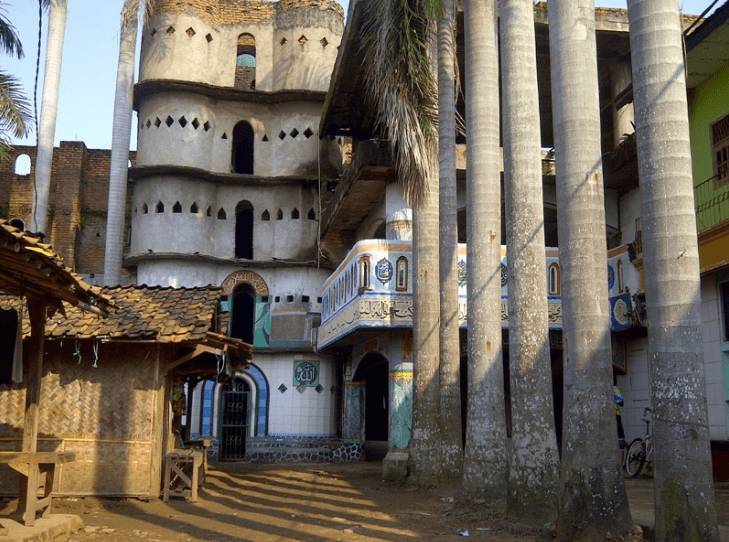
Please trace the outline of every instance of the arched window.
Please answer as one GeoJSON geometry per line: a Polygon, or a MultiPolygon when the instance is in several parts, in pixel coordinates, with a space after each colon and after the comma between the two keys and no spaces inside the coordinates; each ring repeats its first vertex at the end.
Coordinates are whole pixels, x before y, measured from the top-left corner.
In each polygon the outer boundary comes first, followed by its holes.
{"type": "Polygon", "coordinates": [[[622,260],[617,260],[617,275],[618,289],[618,293],[624,293],[624,275],[623,264],[622,260]]]}
{"type": "Polygon", "coordinates": [[[31,167],[31,157],[27,154],[21,154],[16,157],[15,164],[15,169],[14,171],[16,175],[20,175],[24,176],[29,175],[31,167]]]}
{"type": "Polygon", "coordinates": [[[245,121],[241,121],[234,127],[233,134],[232,161],[233,172],[237,174],[253,174],[254,170],[254,133],[250,124],[245,121]]]}
{"type": "Polygon", "coordinates": [[[237,42],[236,71],[235,76],[235,89],[242,90],[251,90],[255,89],[256,70],[256,50],[255,39],[251,34],[245,33],[239,36],[237,42]]]}
{"type": "Polygon", "coordinates": [[[21,231],[25,231],[25,225],[23,220],[21,219],[15,218],[10,220],[9,224],[13,227],[17,228],[21,231]]]}
{"type": "Polygon", "coordinates": [[[359,286],[359,290],[370,289],[370,260],[369,256],[362,256],[359,260],[359,278],[358,282],[359,286]]]}
{"type": "Polygon", "coordinates": [[[407,291],[408,287],[408,259],[404,256],[402,256],[397,259],[396,266],[396,291],[407,291]]]}
{"type": "Polygon", "coordinates": [[[231,332],[231,336],[240,339],[249,344],[253,344],[254,340],[255,310],[255,291],[253,287],[247,283],[243,283],[234,290],[233,297],[231,332]]]}
{"type": "Polygon", "coordinates": [[[235,258],[253,259],[253,205],[248,201],[244,200],[239,202],[236,208],[235,245],[235,258]]]}
{"type": "Polygon", "coordinates": [[[558,263],[554,262],[555,263],[550,264],[548,270],[548,295],[560,295],[561,288],[560,285],[560,269],[558,263]]]}

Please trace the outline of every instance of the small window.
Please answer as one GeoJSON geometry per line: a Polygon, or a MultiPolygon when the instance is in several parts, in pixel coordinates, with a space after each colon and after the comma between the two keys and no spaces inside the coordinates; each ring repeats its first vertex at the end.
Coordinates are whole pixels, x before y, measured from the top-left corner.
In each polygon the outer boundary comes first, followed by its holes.
{"type": "Polygon", "coordinates": [[[369,256],[364,256],[359,259],[359,273],[358,282],[360,290],[366,289],[370,289],[370,260],[369,256]]]}
{"type": "Polygon", "coordinates": [[[554,262],[555,263],[550,264],[548,270],[548,287],[549,295],[555,296],[560,295],[561,287],[560,267],[558,263],[554,262]]]}
{"type": "Polygon", "coordinates": [[[276,215],[276,219],[278,220],[282,220],[283,218],[283,213],[281,209],[279,208],[276,215]]]}
{"type": "Polygon", "coordinates": [[[310,301],[310,297],[305,295],[303,295],[302,298],[302,302],[307,303],[310,301]]]}
{"type": "Polygon", "coordinates": [[[396,266],[396,291],[407,291],[408,287],[408,259],[404,256],[402,256],[397,259],[396,266]]]}
{"type": "Polygon", "coordinates": [[[270,213],[267,211],[269,210],[264,210],[264,212],[262,214],[261,220],[264,221],[270,221],[270,213]]]}
{"type": "Polygon", "coordinates": [[[264,303],[268,303],[269,301],[269,296],[261,296],[261,302],[264,303]]]}
{"type": "Polygon", "coordinates": [[[275,296],[274,300],[276,303],[280,302],[280,296],[275,296]]]}
{"type": "Polygon", "coordinates": [[[148,207],[146,203],[144,203],[142,207],[142,214],[148,214],[148,207]]]}
{"type": "Polygon", "coordinates": [[[623,273],[624,273],[622,260],[618,260],[616,265],[617,267],[617,271],[618,293],[624,293],[624,286],[623,273]]]}
{"type": "Polygon", "coordinates": [[[226,220],[226,213],[224,209],[222,208],[220,208],[219,212],[218,210],[217,218],[220,220],[226,220]]]}
{"type": "Polygon", "coordinates": [[[307,218],[310,220],[315,220],[316,218],[316,214],[313,208],[311,208],[308,213],[307,218]]]}
{"type": "Polygon", "coordinates": [[[287,295],[286,297],[286,301],[289,302],[293,302],[294,300],[294,296],[292,295],[287,295]]]}
{"type": "Polygon", "coordinates": [[[172,212],[175,213],[181,213],[182,211],[182,207],[179,201],[173,205],[172,212]]]}
{"type": "Polygon", "coordinates": [[[194,214],[197,214],[199,211],[199,209],[196,203],[195,202],[191,205],[190,210],[190,212],[194,214]]]}
{"type": "Polygon", "coordinates": [[[23,220],[21,219],[16,218],[11,220],[10,219],[9,225],[10,223],[10,226],[14,227],[20,230],[21,231],[25,231],[25,225],[23,220]]]}
{"type": "Polygon", "coordinates": [[[212,217],[213,215],[213,211],[211,207],[209,206],[207,209],[206,214],[208,217],[212,217]]]}
{"type": "Polygon", "coordinates": [[[295,220],[299,219],[299,212],[297,208],[294,208],[291,213],[291,218],[295,220]]]}
{"type": "Polygon", "coordinates": [[[716,188],[729,184],[729,114],[715,123],[711,127],[711,135],[713,155],[713,169],[715,182],[714,183],[716,188]]]}
{"type": "Polygon", "coordinates": [[[159,200],[155,208],[156,213],[163,213],[164,211],[164,204],[160,201],[159,200]]]}

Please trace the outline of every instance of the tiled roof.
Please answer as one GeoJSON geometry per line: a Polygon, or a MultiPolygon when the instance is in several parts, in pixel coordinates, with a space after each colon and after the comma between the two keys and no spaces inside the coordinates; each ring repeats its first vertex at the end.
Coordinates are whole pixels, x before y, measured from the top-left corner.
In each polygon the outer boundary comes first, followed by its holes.
{"type": "MultiPolygon", "coordinates": [[[[148,340],[166,343],[192,343],[203,342],[209,334],[219,337],[215,332],[214,321],[222,289],[217,287],[192,288],[188,289],[138,286],[117,286],[101,288],[103,295],[108,297],[116,308],[105,318],[95,314],[83,311],[75,307],[65,306],[66,316],[58,313],[46,321],[46,339],[77,338],[102,338],[108,340],[148,340]]],[[[0,306],[7,307],[12,304],[17,305],[17,299],[3,298],[0,302],[0,306]]],[[[30,332],[29,318],[24,318],[24,335],[28,336],[30,332]]]]}
{"type": "Polygon", "coordinates": [[[50,305],[59,306],[61,301],[88,311],[103,312],[109,309],[108,300],[101,296],[101,289],[87,284],[70,269],[64,266],[62,258],[54,252],[51,246],[42,242],[30,233],[22,231],[12,226],[5,220],[0,219],[0,292],[15,296],[30,296],[44,301],[50,305]]]}

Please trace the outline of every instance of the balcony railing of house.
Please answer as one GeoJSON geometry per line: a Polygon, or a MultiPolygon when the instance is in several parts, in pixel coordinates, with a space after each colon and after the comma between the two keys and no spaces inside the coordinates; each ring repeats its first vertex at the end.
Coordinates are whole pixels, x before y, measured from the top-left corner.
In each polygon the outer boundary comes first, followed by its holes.
{"type": "Polygon", "coordinates": [[[697,221],[697,230],[699,234],[729,219],[729,179],[720,179],[717,174],[695,186],[694,191],[697,221]]]}

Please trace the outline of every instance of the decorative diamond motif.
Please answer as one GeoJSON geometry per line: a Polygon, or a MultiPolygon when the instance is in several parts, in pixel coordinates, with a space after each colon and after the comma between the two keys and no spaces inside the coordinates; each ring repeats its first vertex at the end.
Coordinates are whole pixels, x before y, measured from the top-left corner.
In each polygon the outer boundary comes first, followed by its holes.
{"type": "Polygon", "coordinates": [[[288,388],[282,383],[278,388],[278,390],[282,393],[286,392],[288,388]]]}

